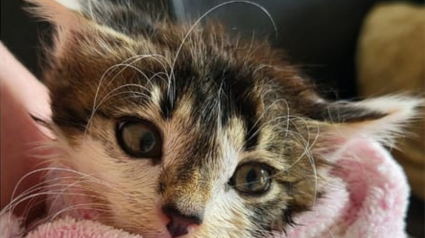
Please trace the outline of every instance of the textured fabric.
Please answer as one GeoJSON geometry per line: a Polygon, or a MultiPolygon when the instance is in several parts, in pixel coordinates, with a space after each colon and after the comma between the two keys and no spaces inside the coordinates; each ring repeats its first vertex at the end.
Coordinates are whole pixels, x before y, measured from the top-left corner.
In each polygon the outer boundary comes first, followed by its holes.
{"type": "Polygon", "coordinates": [[[400,166],[396,163],[388,152],[377,143],[366,140],[357,140],[347,144],[332,158],[338,167],[332,171],[336,178],[322,199],[318,201],[312,212],[305,213],[294,219],[300,226],[295,226],[289,230],[288,237],[312,237],[319,238],[332,237],[355,238],[397,238],[406,237],[404,220],[407,207],[409,189],[406,178],[400,166]]]}
{"type": "Polygon", "coordinates": [[[45,224],[37,228],[37,230],[29,234],[26,238],[142,238],[142,236],[130,234],[121,230],[115,229],[90,220],[85,220],[77,221],[71,218],[64,218],[51,223],[45,224]]]}

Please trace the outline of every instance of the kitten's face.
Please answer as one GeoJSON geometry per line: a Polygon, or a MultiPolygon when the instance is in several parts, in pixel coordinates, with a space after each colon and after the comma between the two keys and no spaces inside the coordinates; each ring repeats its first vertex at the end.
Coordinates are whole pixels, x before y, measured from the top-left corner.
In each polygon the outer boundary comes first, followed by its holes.
{"type": "Polygon", "coordinates": [[[347,122],[365,121],[382,117],[384,113],[337,104],[327,104],[319,98],[293,68],[287,65],[266,46],[259,47],[229,40],[219,27],[194,28],[188,35],[189,28],[164,22],[152,23],[125,7],[116,12],[130,17],[126,20],[137,24],[138,28],[127,28],[122,25],[113,25],[120,21],[112,7],[109,13],[90,20],[71,12],[62,17],[75,18],[75,23],[61,27],[46,78],[51,94],[53,115],[64,157],[55,161],[89,176],[76,183],[81,192],[91,199],[91,209],[100,210],[99,220],[107,224],[149,237],[178,237],[186,234],[190,237],[263,237],[274,231],[282,232],[291,222],[291,215],[308,210],[324,190],[326,165],[323,156],[333,148],[328,141],[336,145],[344,140],[342,136],[329,138],[331,124],[324,121],[347,122]]]}
{"type": "MultiPolygon", "coordinates": [[[[56,65],[50,76],[55,79],[70,78],[73,84],[65,86],[66,92],[56,86],[61,82],[52,83],[53,120],[61,129],[72,147],[71,158],[66,158],[68,166],[81,172],[95,176],[117,190],[88,183],[83,186],[90,187],[106,206],[103,222],[150,237],[168,234],[167,226],[177,226],[169,229],[175,236],[189,232],[198,237],[261,237],[275,229],[282,230],[290,218],[291,212],[304,210],[313,204],[315,193],[315,168],[311,161],[312,157],[306,149],[311,146],[317,134],[317,125],[310,125],[299,111],[293,109],[298,101],[312,94],[292,68],[282,64],[278,70],[248,54],[259,54],[243,46],[230,45],[220,34],[204,33],[194,33],[197,37],[190,37],[182,46],[174,66],[172,65],[180,45],[160,45],[148,38],[142,37],[136,39],[133,45],[118,45],[118,49],[129,48],[127,54],[114,52],[110,55],[79,57],[77,51],[67,53],[67,61],[56,65]],[[106,61],[93,67],[89,66],[93,58],[106,61]],[[206,38],[211,36],[221,37],[210,42],[206,38]],[[301,99],[294,99],[296,93],[301,99]],[[82,69],[74,69],[77,64],[82,69]]],[[[94,53],[96,44],[85,53],[94,53]]],[[[129,44],[123,41],[118,44],[129,44]]]]}

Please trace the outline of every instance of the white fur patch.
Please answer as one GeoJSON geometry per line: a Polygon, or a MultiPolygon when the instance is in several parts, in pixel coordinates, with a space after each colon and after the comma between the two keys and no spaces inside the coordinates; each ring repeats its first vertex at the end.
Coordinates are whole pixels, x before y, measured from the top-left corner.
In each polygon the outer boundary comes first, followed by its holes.
{"type": "Polygon", "coordinates": [[[420,117],[419,108],[425,107],[425,99],[401,96],[387,96],[378,98],[370,99],[354,103],[352,103],[353,107],[366,108],[386,115],[380,118],[373,120],[351,123],[342,124],[337,126],[336,135],[344,138],[365,137],[372,138],[386,145],[391,145],[395,136],[400,135],[403,131],[403,127],[410,122],[420,117]]]}

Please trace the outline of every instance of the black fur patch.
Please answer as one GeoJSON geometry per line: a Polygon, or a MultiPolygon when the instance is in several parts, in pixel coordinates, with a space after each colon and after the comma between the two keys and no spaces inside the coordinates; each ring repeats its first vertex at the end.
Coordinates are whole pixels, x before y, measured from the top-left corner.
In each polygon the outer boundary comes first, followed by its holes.
{"type": "Polygon", "coordinates": [[[162,117],[167,120],[168,118],[169,120],[172,116],[173,109],[172,104],[173,103],[172,100],[167,93],[166,93],[162,95],[160,103],[160,109],[162,117]]]}

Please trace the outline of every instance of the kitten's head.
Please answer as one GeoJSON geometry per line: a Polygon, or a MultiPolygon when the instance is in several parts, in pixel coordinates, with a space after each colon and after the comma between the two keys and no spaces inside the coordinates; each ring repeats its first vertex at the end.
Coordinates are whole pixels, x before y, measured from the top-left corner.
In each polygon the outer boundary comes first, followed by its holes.
{"type": "Polygon", "coordinates": [[[149,237],[176,237],[188,233],[192,237],[263,237],[273,231],[282,231],[292,222],[291,215],[308,210],[326,189],[326,171],[332,164],[332,152],[353,138],[364,136],[387,140],[391,132],[397,132],[397,125],[412,115],[416,101],[396,97],[355,103],[329,102],[319,97],[308,82],[277,53],[264,44],[247,44],[229,39],[220,26],[210,25],[203,28],[175,24],[166,20],[154,19],[127,4],[115,5],[99,1],[92,1],[84,5],[72,0],[61,4],[50,0],[31,0],[37,5],[36,12],[54,24],[56,33],[46,72],[46,81],[51,93],[53,120],[64,155],[58,162],[86,176],[70,183],[92,199],[91,209],[101,210],[101,222],[149,237]]]}

